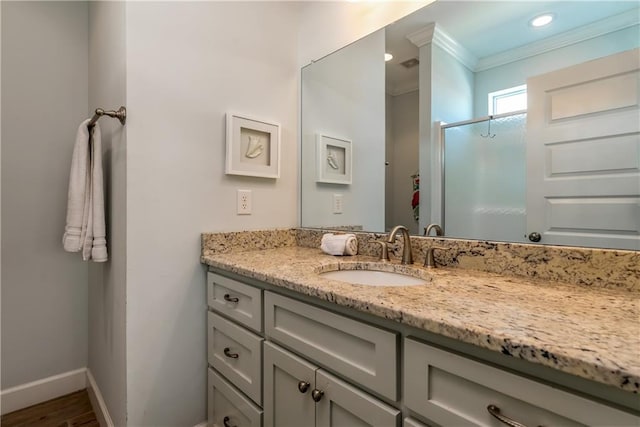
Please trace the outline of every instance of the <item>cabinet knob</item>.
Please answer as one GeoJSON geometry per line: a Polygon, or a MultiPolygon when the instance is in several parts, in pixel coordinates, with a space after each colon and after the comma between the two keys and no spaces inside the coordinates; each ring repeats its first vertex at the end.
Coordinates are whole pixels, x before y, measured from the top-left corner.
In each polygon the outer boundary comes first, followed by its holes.
{"type": "Polygon", "coordinates": [[[233,425],[229,424],[230,420],[230,418],[229,416],[225,416],[223,419],[223,423],[224,427],[237,427],[235,426],[231,426],[233,425]]]}
{"type": "Polygon", "coordinates": [[[525,425],[518,422],[501,414],[501,410],[496,405],[491,404],[487,406],[487,410],[490,414],[501,422],[511,427],[526,427],[525,425]]]}
{"type": "Polygon", "coordinates": [[[223,352],[226,357],[235,359],[239,358],[239,354],[237,353],[231,353],[230,349],[231,348],[227,347],[225,348],[224,348],[223,352]]]}
{"type": "Polygon", "coordinates": [[[311,396],[314,402],[319,402],[322,398],[325,392],[317,389],[314,389],[311,394],[311,396]]]}
{"type": "Polygon", "coordinates": [[[298,389],[300,392],[301,393],[305,394],[310,386],[310,383],[305,381],[300,381],[298,384],[298,389]]]}
{"type": "Polygon", "coordinates": [[[239,298],[235,297],[231,297],[230,294],[224,294],[223,298],[224,298],[225,301],[233,303],[237,303],[239,302],[239,298]]]}
{"type": "Polygon", "coordinates": [[[528,239],[533,242],[540,242],[541,240],[541,234],[537,232],[533,232],[528,235],[528,239]]]}

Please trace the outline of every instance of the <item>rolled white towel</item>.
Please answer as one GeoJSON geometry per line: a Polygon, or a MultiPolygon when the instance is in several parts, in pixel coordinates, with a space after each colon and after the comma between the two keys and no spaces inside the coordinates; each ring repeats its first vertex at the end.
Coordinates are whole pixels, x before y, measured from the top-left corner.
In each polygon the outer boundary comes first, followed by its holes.
{"type": "Polygon", "coordinates": [[[341,256],[344,255],[357,255],[358,243],[355,234],[336,234],[328,233],[323,235],[320,246],[321,250],[328,254],[341,256]]]}

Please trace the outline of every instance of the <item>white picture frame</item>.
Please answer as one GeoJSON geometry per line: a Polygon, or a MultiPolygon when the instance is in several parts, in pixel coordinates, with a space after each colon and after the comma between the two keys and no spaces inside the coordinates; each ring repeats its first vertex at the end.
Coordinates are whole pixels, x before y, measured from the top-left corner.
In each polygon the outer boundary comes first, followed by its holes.
{"type": "Polygon", "coordinates": [[[238,175],[267,178],[280,178],[280,125],[263,120],[252,118],[245,115],[233,113],[226,113],[226,152],[225,173],[229,175],[238,175]]]}
{"type": "Polygon", "coordinates": [[[343,184],[348,185],[352,183],[352,141],[346,139],[333,137],[321,134],[317,134],[316,140],[317,152],[317,182],[335,184],[343,184]]]}

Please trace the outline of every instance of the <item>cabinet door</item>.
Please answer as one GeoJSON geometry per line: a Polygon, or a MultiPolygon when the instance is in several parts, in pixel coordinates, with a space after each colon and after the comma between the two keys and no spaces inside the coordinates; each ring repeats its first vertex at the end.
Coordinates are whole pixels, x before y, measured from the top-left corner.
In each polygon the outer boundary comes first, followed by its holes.
{"type": "Polygon", "coordinates": [[[315,427],[315,404],[311,397],[311,393],[315,386],[315,376],[316,366],[292,354],[269,342],[264,342],[264,399],[264,427],[315,427]]]}
{"type": "Polygon", "coordinates": [[[321,369],[316,372],[316,388],[324,393],[322,398],[316,406],[316,427],[363,427],[367,426],[388,427],[394,427],[399,425],[401,412],[389,406],[370,395],[361,391],[321,369]]]}

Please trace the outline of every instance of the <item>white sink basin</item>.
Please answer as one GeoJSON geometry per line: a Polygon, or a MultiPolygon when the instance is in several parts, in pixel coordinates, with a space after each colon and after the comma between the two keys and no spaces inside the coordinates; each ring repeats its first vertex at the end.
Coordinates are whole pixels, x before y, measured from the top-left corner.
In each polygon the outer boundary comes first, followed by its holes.
{"type": "Polygon", "coordinates": [[[346,282],[353,284],[358,284],[372,286],[408,286],[425,285],[429,281],[409,275],[394,272],[371,270],[339,270],[320,273],[323,278],[346,282]]]}

